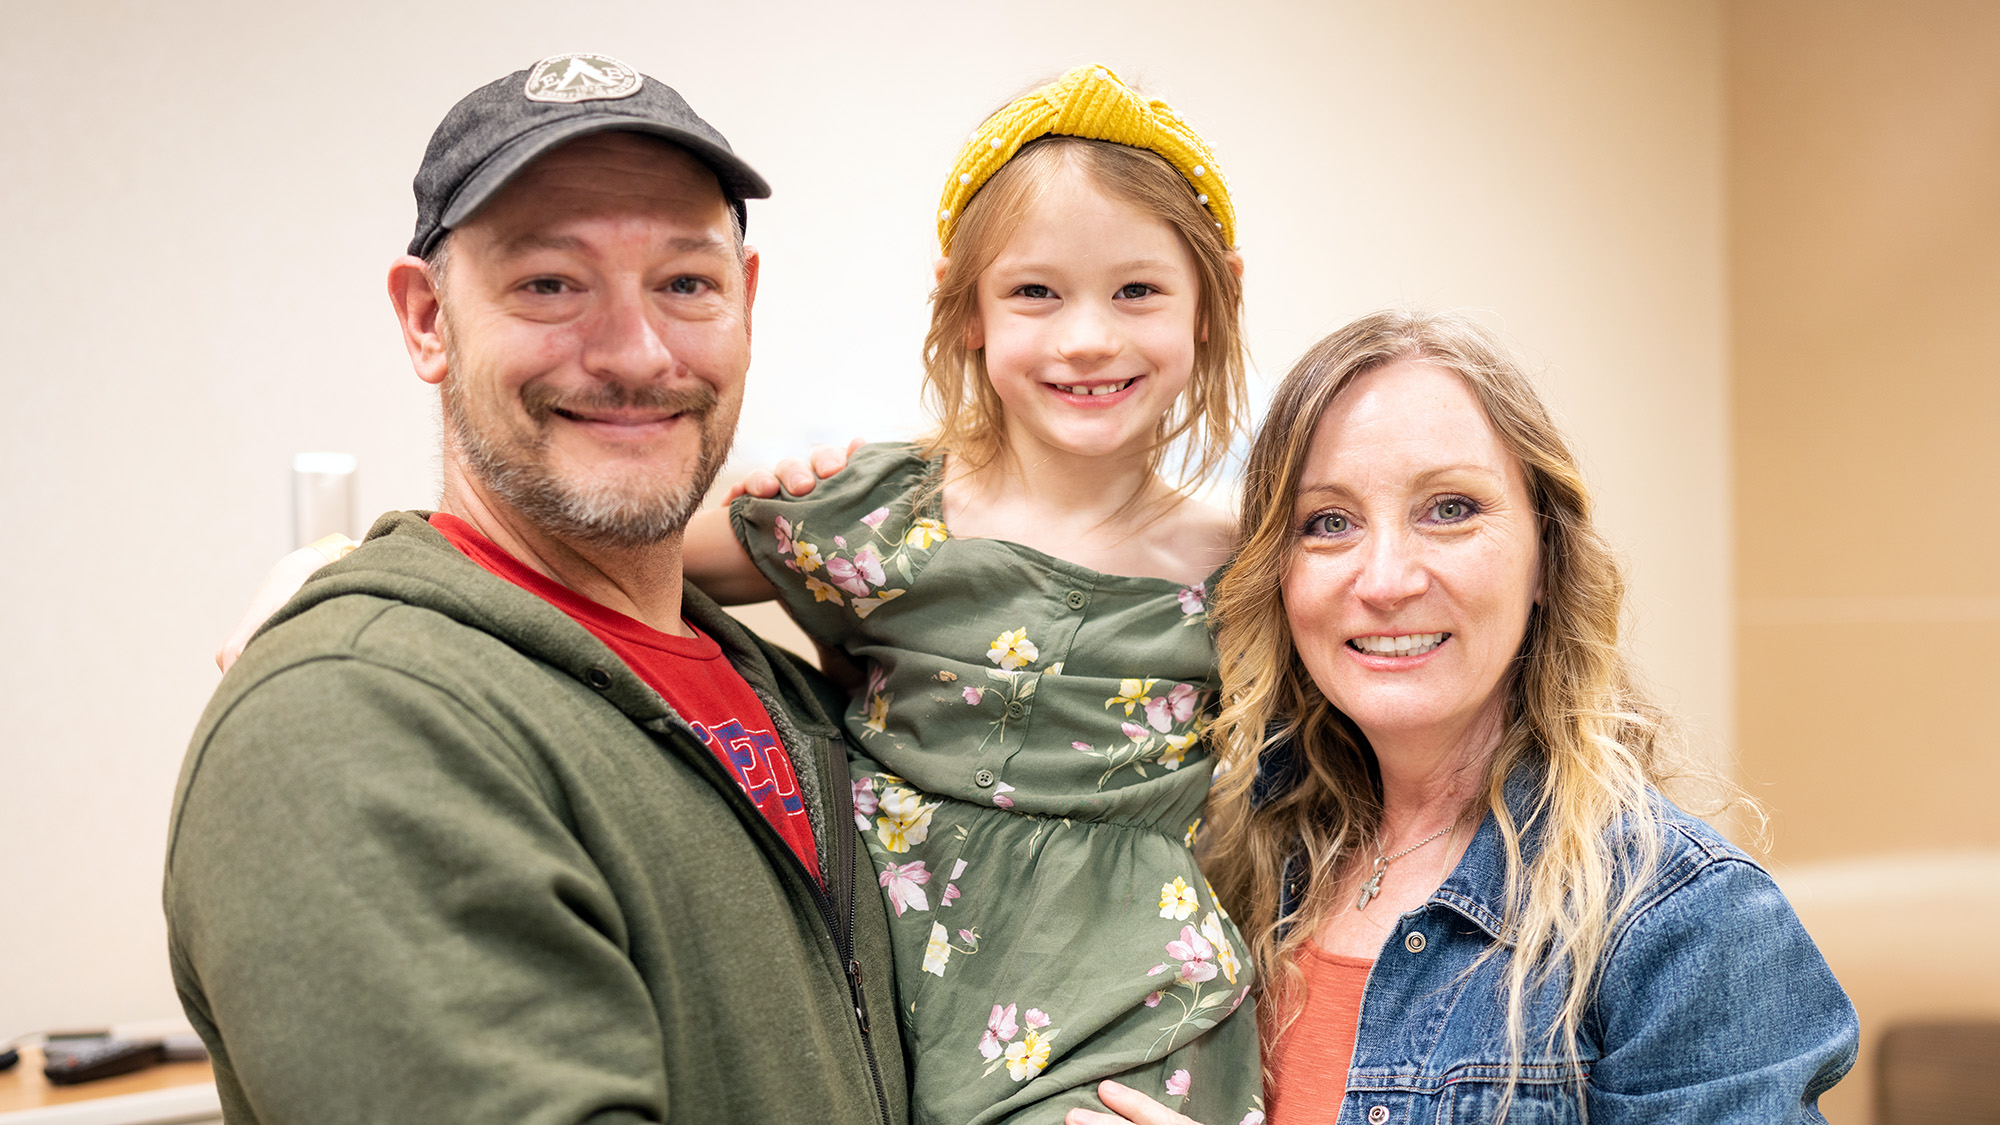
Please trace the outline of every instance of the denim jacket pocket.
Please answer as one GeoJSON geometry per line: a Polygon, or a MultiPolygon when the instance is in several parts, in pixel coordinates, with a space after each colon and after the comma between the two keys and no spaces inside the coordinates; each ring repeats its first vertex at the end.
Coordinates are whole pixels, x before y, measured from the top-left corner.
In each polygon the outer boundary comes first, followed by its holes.
{"type": "Polygon", "coordinates": [[[1445,1077],[1436,1119],[1437,1125],[1484,1125],[1498,1120],[1503,1101],[1508,1102],[1507,1125],[1578,1125],[1582,1122],[1583,1084],[1588,1075],[1588,1067],[1565,1063],[1524,1064],[1508,1098],[1508,1065],[1502,1064],[1456,1066],[1445,1077]]]}

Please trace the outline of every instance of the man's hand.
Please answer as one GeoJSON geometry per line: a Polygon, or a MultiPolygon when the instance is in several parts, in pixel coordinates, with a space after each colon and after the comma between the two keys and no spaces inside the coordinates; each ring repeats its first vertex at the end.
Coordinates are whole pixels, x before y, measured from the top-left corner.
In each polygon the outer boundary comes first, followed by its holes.
{"type": "Polygon", "coordinates": [[[857,436],[845,448],[823,445],[814,447],[806,459],[787,458],[782,460],[771,470],[756,470],[731,487],[725,500],[732,500],[738,496],[747,494],[758,498],[769,499],[778,496],[780,487],[795,496],[811,493],[819,480],[831,477],[845,467],[850,456],[866,442],[857,436]]]}
{"type": "Polygon", "coordinates": [[[1199,1125],[1191,1119],[1164,1106],[1149,1096],[1115,1082],[1107,1080],[1100,1083],[1097,1090],[1099,1098],[1115,1113],[1106,1114],[1080,1108],[1072,1109],[1065,1115],[1065,1125],[1199,1125]]]}

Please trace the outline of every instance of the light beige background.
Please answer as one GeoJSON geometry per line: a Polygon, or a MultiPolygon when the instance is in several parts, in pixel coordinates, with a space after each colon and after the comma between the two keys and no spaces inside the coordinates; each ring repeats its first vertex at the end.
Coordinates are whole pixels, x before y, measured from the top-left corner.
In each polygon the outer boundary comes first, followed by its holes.
{"type": "MultiPolygon", "coordinates": [[[[1993,848],[1992,824],[1969,786],[1942,817],[1923,804],[1954,769],[1992,760],[1967,701],[1993,686],[1956,618],[1872,644],[1928,718],[1925,741],[1875,749],[1878,775],[1829,780],[1818,762],[1861,763],[1858,730],[1910,732],[1868,702],[1886,683],[1848,620],[1793,617],[1895,598],[1956,598],[1995,619],[1991,565],[1965,544],[1992,483],[1991,364],[1938,335],[1945,325],[1993,327],[1993,290],[1931,275],[1922,251],[1970,259],[1942,225],[1919,247],[1888,221],[1817,259],[1803,253],[1903,189],[1911,219],[1936,211],[1925,184],[2000,168],[1992,90],[1964,75],[1897,104],[1928,127],[1880,130],[1914,162],[1907,176],[1829,196],[1823,162],[1872,167],[1837,144],[1845,119],[1814,117],[1821,94],[1859,115],[1927,75],[1926,65],[1845,66],[1896,23],[1913,58],[1934,43],[1969,69],[2000,41],[1975,5],[1921,4],[1903,21],[1854,5],[1586,0],[1082,4],[1027,19],[1020,4],[472,4],[0,3],[0,374],[11,410],[0,455],[0,788],[0,1032],[172,1014],[157,900],[168,801],[185,739],[216,680],[208,655],[268,563],[289,547],[289,457],[324,448],[359,456],[362,510],[430,505],[435,495],[435,402],[408,370],[382,291],[383,269],[410,234],[409,180],[435,121],[466,90],[557,50],[605,50],[674,85],[775,184],[776,198],[752,205],[750,238],[765,254],[754,366],[739,448],[754,461],[821,439],[912,435],[936,197],[959,140],[989,109],[1067,65],[1099,60],[1172,102],[1216,144],[1241,212],[1253,358],[1269,380],[1311,341],[1359,312],[1400,301],[1479,308],[1532,358],[1581,447],[1606,525],[1633,562],[1634,644],[1652,678],[1723,762],[1741,744],[1747,777],[1774,808],[1778,859],[1800,865],[1907,849],[1993,848]],[[1920,326],[1888,316],[1873,344],[1834,347],[1823,328],[1861,329],[1889,298],[1932,313],[1920,326]],[[1912,409],[1884,413],[1874,372],[1891,360],[1912,409]],[[1803,415],[1785,408],[1823,393],[1826,357],[1847,357],[1836,398],[1803,415]],[[1907,639],[1960,677],[1941,689],[1929,664],[1890,659],[1907,639]],[[1883,507],[1944,468],[1957,473],[1911,508],[1883,507]],[[1876,563],[1829,564],[1865,541],[1876,563]]],[[[1994,193],[1967,180],[1950,200],[1991,242],[1994,193]]],[[[1837,902],[1852,873],[1814,865],[1779,872],[1816,876],[1837,902]]]]}

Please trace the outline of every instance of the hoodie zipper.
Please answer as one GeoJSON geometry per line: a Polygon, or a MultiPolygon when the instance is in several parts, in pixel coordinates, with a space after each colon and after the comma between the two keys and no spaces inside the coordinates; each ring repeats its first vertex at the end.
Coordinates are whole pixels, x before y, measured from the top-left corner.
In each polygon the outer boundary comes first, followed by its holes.
{"type": "MultiPolygon", "coordinates": [[[[886,1091],[866,1009],[862,966],[853,954],[855,836],[843,828],[853,820],[852,787],[845,783],[845,754],[841,752],[838,773],[830,777],[829,759],[839,742],[808,733],[805,737],[825,743],[827,752],[816,756],[822,782],[833,805],[827,812],[839,816],[828,827],[835,853],[831,877],[844,891],[845,925],[836,903],[817,873],[811,871],[746,795],[695,732],[676,716],[666,720],[673,731],[693,744],[694,753],[685,756],[697,758],[710,783],[737,807],[739,818],[754,825],[750,831],[761,831],[805,882],[832,939],[846,979],[878,1107],[879,1120],[885,1125],[891,1122],[886,1091]]],[[[768,712],[775,702],[751,687],[768,712]]],[[[792,760],[795,773],[799,762],[792,760]]]]}

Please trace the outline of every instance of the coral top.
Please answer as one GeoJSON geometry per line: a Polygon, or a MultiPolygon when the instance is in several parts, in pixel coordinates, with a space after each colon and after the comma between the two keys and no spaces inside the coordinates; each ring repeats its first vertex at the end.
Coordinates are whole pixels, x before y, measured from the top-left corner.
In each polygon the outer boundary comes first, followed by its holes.
{"type": "Polygon", "coordinates": [[[1296,952],[1303,977],[1303,1008],[1273,1048],[1271,1061],[1272,1083],[1267,1093],[1268,1125],[1334,1125],[1340,1110],[1357,1033],[1358,1016],[1372,960],[1329,954],[1308,943],[1296,952]]]}

